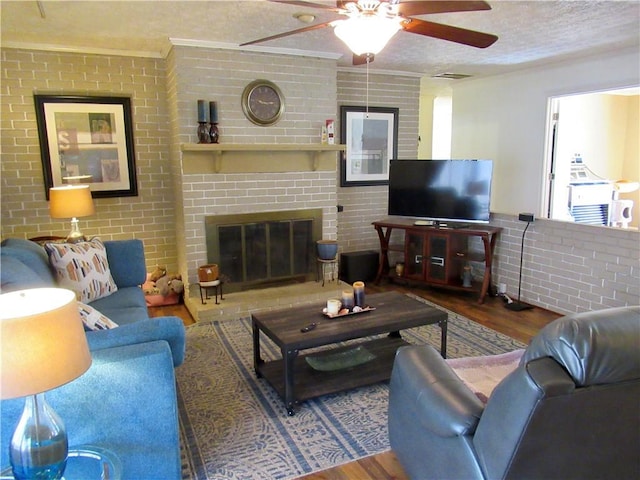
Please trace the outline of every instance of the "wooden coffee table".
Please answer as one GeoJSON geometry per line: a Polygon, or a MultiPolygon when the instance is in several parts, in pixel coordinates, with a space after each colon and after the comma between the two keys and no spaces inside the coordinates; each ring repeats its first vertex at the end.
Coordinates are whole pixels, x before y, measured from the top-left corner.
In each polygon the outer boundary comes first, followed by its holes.
{"type": "Polygon", "coordinates": [[[288,415],[293,415],[295,404],[311,398],[389,380],[396,350],[401,346],[409,344],[401,338],[400,330],[437,323],[441,329],[441,355],[446,359],[447,313],[398,292],[387,292],[365,296],[367,304],[376,310],[330,319],[322,313],[323,304],[305,306],[278,311],[252,313],[254,368],[258,378],[263,377],[273,386],[285,402],[288,415]],[[368,357],[376,357],[364,363],[330,371],[310,367],[305,357],[334,359],[349,350],[353,352],[357,347],[360,353],[365,352],[368,357]],[[260,343],[261,331],[281,349],[282,359],[266,362],[261,358],[260,343]],[[334,346],[329,350],[309,352],[305,355],[299,355],[300,351],[323,346],[334,346]],[[333,344],[354,339],[362,339],[364,341],[337,348],[333,344]],[[314,322],[316,327],[304,333],[300,330],[314,322]],[[367,337],[386,333],[390,335],[364,340],[367,337]]]}

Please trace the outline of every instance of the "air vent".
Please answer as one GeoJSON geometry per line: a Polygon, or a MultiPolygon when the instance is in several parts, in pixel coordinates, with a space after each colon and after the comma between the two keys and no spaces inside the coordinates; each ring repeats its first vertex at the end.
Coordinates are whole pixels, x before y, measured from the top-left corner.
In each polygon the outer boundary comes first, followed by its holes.
{"type": "Polygon", "coordinates": [[[454,73],[448,72],[444,72],[446,73],[442,73],[434,75],[430,78],[432,78],[452,79],[457,80],[471,77],[471,75],[465,74],[454,73]]]}

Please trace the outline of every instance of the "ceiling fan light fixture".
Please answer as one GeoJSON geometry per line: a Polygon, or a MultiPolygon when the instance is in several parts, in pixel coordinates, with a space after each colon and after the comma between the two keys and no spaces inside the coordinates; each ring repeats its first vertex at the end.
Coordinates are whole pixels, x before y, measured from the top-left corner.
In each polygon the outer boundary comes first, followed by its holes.
{"type": "Polygon", "coordinates": [[[401,29],[399,18],[387,18],[376,15],[362,15],[351,17],[345,20],[338,20],[332,23],[336,36],[342,40],[355,55],[374,54],[379,53],[386,45],[391,38],[401,29]]]}

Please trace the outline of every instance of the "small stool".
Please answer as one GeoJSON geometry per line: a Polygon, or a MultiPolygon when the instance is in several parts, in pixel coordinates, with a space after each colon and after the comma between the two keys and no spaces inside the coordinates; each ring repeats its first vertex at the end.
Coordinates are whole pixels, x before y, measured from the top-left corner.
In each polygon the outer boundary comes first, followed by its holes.
{"type": "Polygon", "coordinates": [[[331,281],[334,281],[335,279],[334,273],[337,268],[338,260],[337,256],[333,259],[327,260],[317,257],[317,270],[316,281],[319,281],[320,274],[322,277],[322,287],[325,283],[325,269],[328,264],[331,268],[331,281]]]}
{"type": "Polygon", "coordinates": [[[220,279],[211,281],[201,282],[198,283],[200,289],[200,293],[201,299],[202,304],[206,304],[205,299],[210,299],[209,293],[209,289],[213,288],[215,292],[215,304],[219,304],[218,297],[218,292],[220,295],[220,300],[224,300],[222,287],[223,283],[220,279]],[[202,293],[204,289],[204,294],[202,293]]]}

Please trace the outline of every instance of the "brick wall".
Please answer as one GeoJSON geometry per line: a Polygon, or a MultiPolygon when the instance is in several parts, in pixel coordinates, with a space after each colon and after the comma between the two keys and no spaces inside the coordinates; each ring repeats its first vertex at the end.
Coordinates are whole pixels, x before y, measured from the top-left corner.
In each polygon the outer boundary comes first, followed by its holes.
{"type": "MultiPolygon", "coordinates": [[[[196,99],[218,100],[223,143],[318,143],[321,122],[330,117],[339,121],[339,105],[365,105],[365,73],[335,70],[335,61],[176,47],[166,60],[2,49],[0,147],[2,180],[1,203],[1,237],[28,237],[47,233],[66,234],[69,223],[50,219],[46,199],[33,101],[33,93],[130,96],[132,100],[139,196],[96,200],[96,215],[81,219],[82,230],[107,239],[139,237],[145,242],[147,265],[166,264],[170,270],[189,271],[187,257],[194,254],[188,248],[177,249],[190,236],[204,235],[200,220],[206,209],[191,206],[192,197],[200,195],[218,196],[207,209],[222,213],[233,209],[229,199],[212,190],[213,178],[203,177],[193,179],[200,191],[182,188],[180,144],[195,141],[196,99]],[[287,115],[277,126],[266,128],[254,126],[244,119],[239,100],[243,86],[254,78],[269,78],[279,84],[287,98],[287,115]]],[[[637,232],[537,219],[527,232],[522,287],[522,300],[562,313],[640,303],[640,255],[637,232]]],[[[386,215],[387,186],[339,188],[330,202],[344,205],[345,211],[338,215],[328,207],[329,235],[336,234],[343,251],[378,249],[378,240],[371,222],[386,215]]],[[[400,107],[399,155],[404,159],[417,156],[419,79],[373,74],[370,78],[369,105],[400,107]]],[[[497,247],[495,281],[508,283],[510,294],[517,295],[521,233],[524,225],[511,215],[495,214],[492,223],[505,228],[497,247]]],[[[254,207],[263,208],[263,200],[274,198],[278,182],[299,183],[295,174],[291,177],[259,175],[264,194],[254,207]]],[[[317,172],[312,184],[339,184],[338,173],[317,172]]],[[[247,189],[256,188],[256,184],[235,184],[238,201],[248,201],[247,189]]],[[[292,192],[278,198],[285,210],[298,200],[292,192]]],[[[191,266],[203,259],[202,252],[196,253],[191,266]]]]}
{"type": "MultiPolygon", "coordinates": [[[[333,239],[337,236],[335,171],[273,173],[203,174],[184,174],[180,144],[197,142],[195,133],[197,124],[196,107],[198,98],[217,102],[221,144],[287,143],[292,144],[305,144],[320,143],[321,127],[327,119],[336,119],[336,67],[335,60],[179,46],[175,46],[168,58],[168,82],[170,110],[177,112],[177,121],[172,129],[172,164],[179,192],[175,206],[178,220],[178,251],[180,270],[189,285],[197,284],[197,267],[207,262],[204,225],[204,216],[314,208],[323,208],[323,237],[333,239]],[[257,78],[267,79],[277,84],[282,91],[286,101],[285,112],[279,122],[272,126],[263,127],[252,124],[243,114],[240,101],[244,87],[257,78]]],[[[274,153],[265,154],[265,162],[274,161],[274,153]]]]}
{"type": "MultiPolygon", "coordinates": [[[[371,223],[387,215],[387,204],[388,188],[385,184],[378,186],[350,187],[338,187],[338,203],[344,207],[344,211],[338,214],[338,238],[341,251],[346,252],[373,249],[379,249],[378,237],[371,223]]],[[[399,108],[398,156],[405,159],[417,158],[418,138],[418,123],[420,79],[415,77],[375,74],[369,74],[368,100],[369,106],[399,108]]],[[[350,71],[338,71],[338,105],[355,106],[365,106],[367,97],[366,73],[363,69],[362,73],[350,71]]],[[[340,131],[339,120],[336,127],[340,131]]],[[[338,186],[340,181],[337,176],[338,186]]]]}
{"type": "MultiPolygon", "coordinates": [[[[559,313],[572,313],[605,308],[640,304],[640,245],[637,240],[637,233],[624,230],[540,219],[536,219],[527,230],[525,237],[521,296],[523,301],[537,305],[559,313]]],[[[494,281],[508,284],[508,294],[517,299],[522,233],[526,223],[510,215],[494,214],[491,223],[504,228],[497,246],[497,258],[494,270],[494,281]]]]}
{"type": "Polygon", "coordinates": [[[70,229],[70,222],[50,219],[45,192],[33,94],[68,94],[130,97],[132,102],[134,136],[139,196],[130,197],[95,199],[96,215],[79,219],[81,228],[86,235],[98,235],[103,239],[139,238],[144,241],[148,268],[158,264],[166,265],[172,271],[176,269],[173,193],[169,169],[169,118],[166,106],[165,61],[156,59],[77,54],[11,49],[1,49],[2,69],[1,121],[0,125],[2,186],[1,195],[1,236],[27,238],[40,235],[66,235],[70,229]]]}

